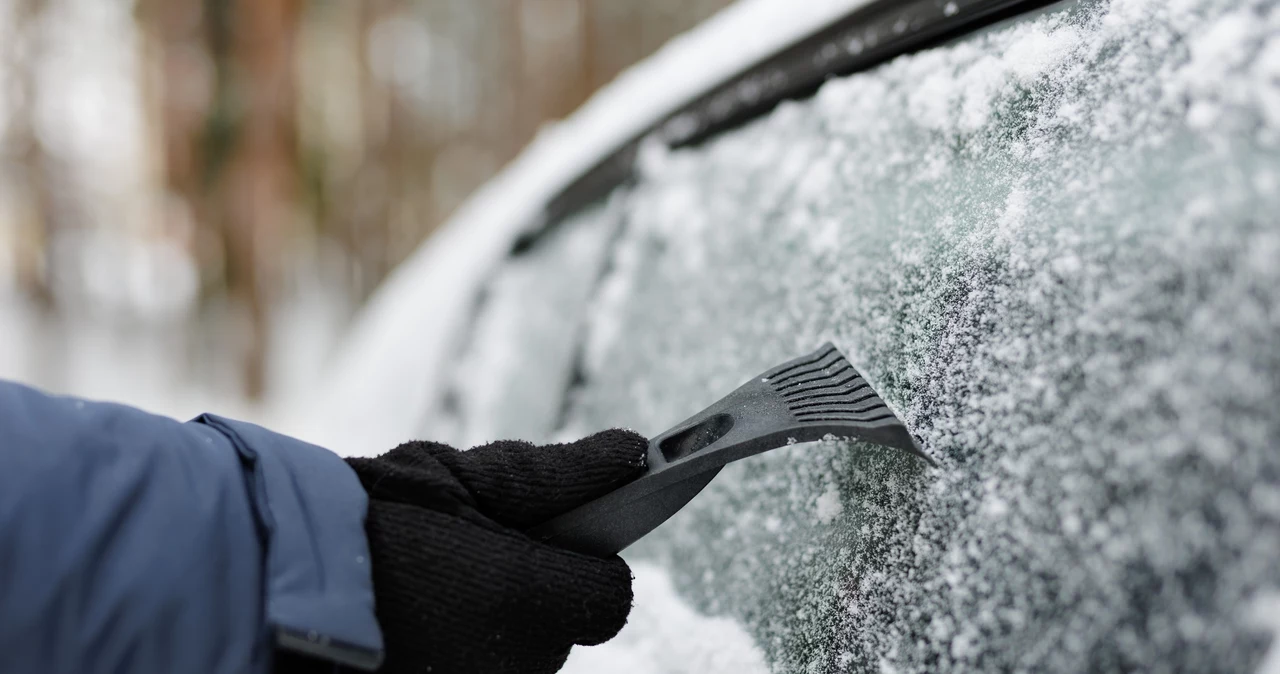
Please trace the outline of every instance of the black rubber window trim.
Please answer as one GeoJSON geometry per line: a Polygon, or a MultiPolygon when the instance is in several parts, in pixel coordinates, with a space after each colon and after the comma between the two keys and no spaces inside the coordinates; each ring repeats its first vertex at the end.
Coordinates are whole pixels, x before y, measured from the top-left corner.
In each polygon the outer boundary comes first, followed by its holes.
{"type": "Polygon", "coordinates": [[[639,132],[560,191],[545,204],[537,221],[542,224],[517,238],[511,254],[519,254],[535,245],[548,229],[632,179],[635,160],[641,141],[654,134],[670,148],[690,147],[766,114],[783,101],[804,99],[813,95],[826,80],[866,70],[906,53],[922,50],[976,31],[987,26],[1061,1],[1053,0],[874,0],[802,39],[748,67],[639,132]]]}

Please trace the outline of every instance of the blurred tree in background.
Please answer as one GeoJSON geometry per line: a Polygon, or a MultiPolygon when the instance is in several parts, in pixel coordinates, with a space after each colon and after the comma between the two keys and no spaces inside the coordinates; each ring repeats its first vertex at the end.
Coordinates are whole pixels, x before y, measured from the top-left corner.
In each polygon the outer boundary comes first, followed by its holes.
{"type": "MultiPolygon", "coordinates": [[[[623,69],[729,2],[719,0],[10,0],[0,4],[0,295],[7,287],[46,321],[80,321],[92,314],[109,323],[154,326],[182,336],[180,351],[188,361],[233,362],[235,384],[254,397],[268,388],[270,366],[279,316],[317,286],[338,297],[347,314],[475,189],[511,159],[546,121],[565,116],[623,69]]],[[[51,367],[69,367],[51,350],[51,367]]]]}

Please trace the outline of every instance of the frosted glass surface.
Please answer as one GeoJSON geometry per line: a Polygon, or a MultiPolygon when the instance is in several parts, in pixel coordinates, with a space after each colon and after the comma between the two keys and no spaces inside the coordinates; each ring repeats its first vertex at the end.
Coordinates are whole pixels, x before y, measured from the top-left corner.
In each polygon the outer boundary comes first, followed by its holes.
{"type": "MultiPolygon", "coordinates": [[[[607,271],[585,310],[585,382],[570,397],[567,436],[618,424],[657,434],[770,366],[833,340],[900,414],[941,468],[932,471],[890,452],[835,442],[791,447],[726,469],[688,508],[628,553],[670,569],[681,592],[703,611],[740,620],[780,672],[1100,671],[1255,671],[1280,627],[1280,238],[1280,10],[1273,1],[1117,0],[1072,5],[829,83],[811,100],[785,104],[761,120],[691,150],[641,152],[641,179],[589,217],[622,226],[607,271]]],[[[488,384],[501,389],[541,366],[526,348],[528,367],[497,376],[488,384]]],[[[560,275],[564,266],[549,262],[538,274],[560,275]]]]}
{"type": "Polygon", "coordinates": [[[564,394],[570,383],[589,300],[606,259],[605,248],[617,230],[616,214],[595,206],[564,222],[535,246],[510,259],[488,284],[479,304],[471,335],[464,336],[463,350],[453,368],[442,409],[431,412],[423,424],[423,436],[465,448],[497,439],[517,438],[537,442],[549,440],[562,415],[564,394]]]}

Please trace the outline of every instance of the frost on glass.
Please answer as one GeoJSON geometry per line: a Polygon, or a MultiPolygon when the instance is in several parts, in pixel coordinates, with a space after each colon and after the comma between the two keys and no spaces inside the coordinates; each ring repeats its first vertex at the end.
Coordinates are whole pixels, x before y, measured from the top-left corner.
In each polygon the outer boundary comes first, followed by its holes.
{"type": "Polygon", "coordinates": [[[424,424],[424,436],[465,447],[503,438],[519,438],[535,442],[548,441],[561,415],[564,391],[569,387],[578,342],[592,290],[601,273],[606,245],[617,230],[615,215],[595,206],[563,223],[533,247],[511,259],[488,284],[480,303],[472,332],[453,370],[442,410],[430,415],[424,424]]]}
{"type": "Polygon", "coordinates": [[[833,339],[898,411],[942,467],[930,471],[895,453],[837,443],[797,446],[729,467],[688,508],[629,553],[670,569],[681,592],[706,613],[736,617],[753,634],[777,672],[1162,670],[1252,671],[1280,628],[1274,601],[1280,580],[1280,11],[1271,2],[1117,0],[1070,6],[829,83],[812,100],[784,105],[766,118],[694,150],[643,152],[641,181],[606,206],[625,224],[608,273],[595,293],[586,332],[586,383],[571,396],[569,434],[622,424],[653,435],[712,402],[757,372],[833,339]]]}

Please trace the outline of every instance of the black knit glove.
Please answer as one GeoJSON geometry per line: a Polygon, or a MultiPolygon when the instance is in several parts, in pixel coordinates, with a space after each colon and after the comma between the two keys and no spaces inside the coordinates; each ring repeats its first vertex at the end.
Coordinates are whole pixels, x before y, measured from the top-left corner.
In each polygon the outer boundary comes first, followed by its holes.
{"type": "Polygon", "coordinates": [[[348,459],[371,497],[366,529],[370,544],[377,616],[384,635],[387,656],[381,672],[429,672],[433,674],[550,673],[561,668],[573,644],[594,645],[612,638],[624,625],[632,603],[631,572],[620,557],[595,558],[533,541],[520,532],[601,495],[634,478],[643,470],[648,441],[633,432],[611,429],[571,444],[540,446],[514,441],[497,442],[464,452],[434,442],[410,442],[374,459],[348,459]]]}

